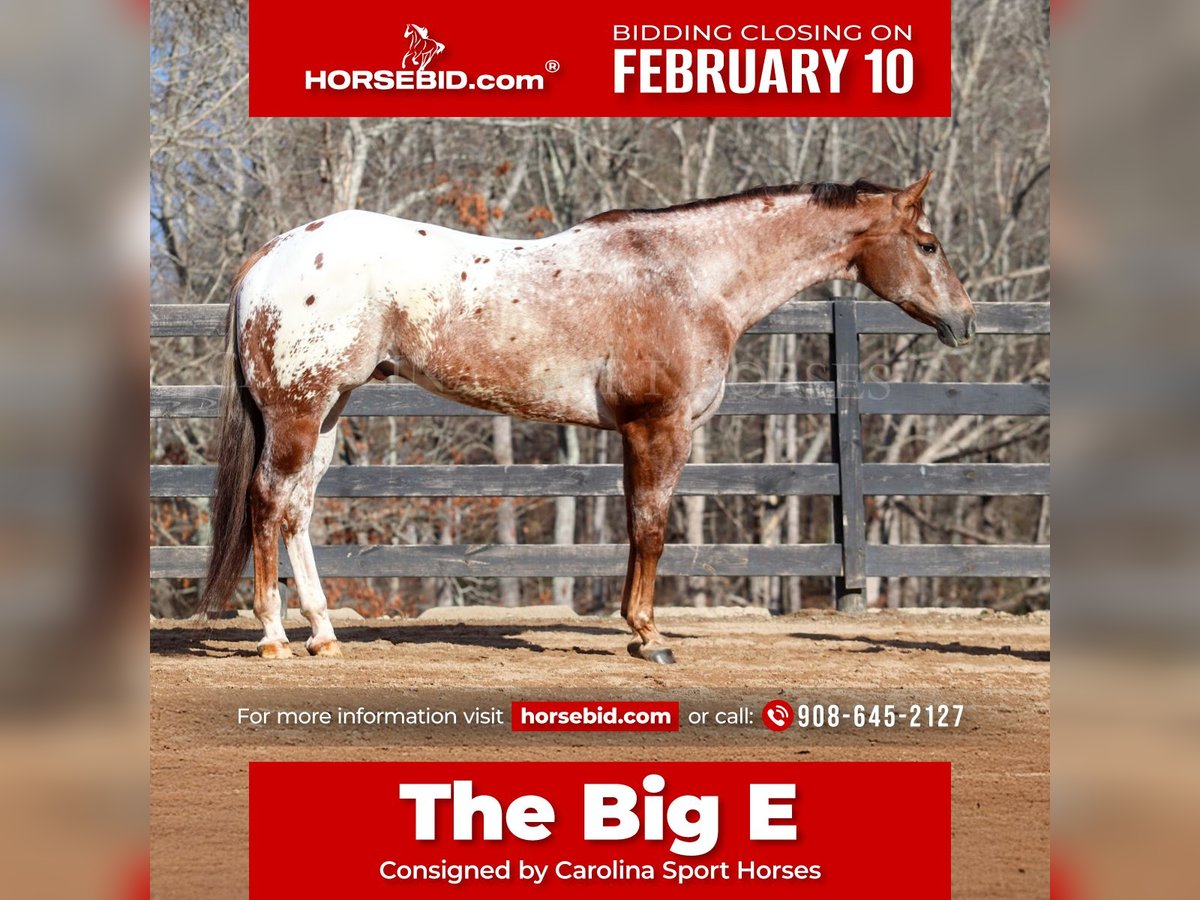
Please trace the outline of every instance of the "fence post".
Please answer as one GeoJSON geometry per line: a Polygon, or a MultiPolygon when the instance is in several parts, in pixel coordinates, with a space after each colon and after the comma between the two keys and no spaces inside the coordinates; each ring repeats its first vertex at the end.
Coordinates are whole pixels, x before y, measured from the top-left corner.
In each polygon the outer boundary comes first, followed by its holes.
{"type": "Polygon", "coordinates": [[[854,300],[842,298],[833,301],[833,334],[832,351],[836,400],[836,414],[832,420],[833,434],[832,449],[834,460],[839,465],[840,493],[834,497],[834,537],[842,547],[843,574],[834,581],[837,609],[842,612],[865,612],[865,545],[866,539],[862,463],[862,440],[860,402],[862,391],[857,319],[854,300]]]}

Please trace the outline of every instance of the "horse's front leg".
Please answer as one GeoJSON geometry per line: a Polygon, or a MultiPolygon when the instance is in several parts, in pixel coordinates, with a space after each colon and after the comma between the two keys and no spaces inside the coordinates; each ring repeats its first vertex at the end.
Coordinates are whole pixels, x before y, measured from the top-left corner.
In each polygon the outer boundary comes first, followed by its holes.
{"type": "Polygon", "coordinates": [[[630,553],[621,611],[638,639],[629,645],[630,654],[658,663],[673,663],[675,658],[654,624],[653,603],[657,567],[663,548],[670,500],[690,450],[692,433],[686,416],[630,421],[621,427],[624,458],[624,480],[630,553]]]}

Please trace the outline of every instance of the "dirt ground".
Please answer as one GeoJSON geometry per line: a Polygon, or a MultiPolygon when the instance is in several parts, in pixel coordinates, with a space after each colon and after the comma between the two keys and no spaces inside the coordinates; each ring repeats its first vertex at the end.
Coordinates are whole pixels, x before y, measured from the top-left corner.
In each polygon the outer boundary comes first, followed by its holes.
{"type": "MultiPolygon", "coordinates": [[[[1048,898],[1050,697],[1050,628],[1047,614],[1019,617],[976,611],[893,611],[849,617],[817,612],[780,617],[664,610],[659,626],[675,647],[676,666],[656,666],[627,656],[625,624],[617,619],[573,617],[542,609],[446,611],[414,620],[337,621],[346,653],[342,659],[309,659],[300,644],[307,630],[301,620],[287,620],[297,658],[268,662],[253,655],[258,623],[241,617],[198,625],[160,619],[151,628],[151,800],[152,896],[174,900],[247,896],[247,764],[248,760],[658,759],[797,760],[948,760],[953,763],[953,896],[961,898],[1048,898]],[[250,728],[236,723],[237,708],[468,708],[550,697],[601,700],[654,698],[680,700],[681,710],[753,706],[755,722],[741,728],[682,727],[678,734],[586,735],[512,734],[508,728],[250,728]],[[965,704],[958,729],[791,729],[779,735],[766,731],[756,719],[762,703],[777,696],[797,703],[965,704]]],[[[318,799],[299,784],[293,797],[282,798],[308,826],[306,804],[318,799]]],[[[855,838],[867,846],[889,836],[865,832],[855,838]]]]}

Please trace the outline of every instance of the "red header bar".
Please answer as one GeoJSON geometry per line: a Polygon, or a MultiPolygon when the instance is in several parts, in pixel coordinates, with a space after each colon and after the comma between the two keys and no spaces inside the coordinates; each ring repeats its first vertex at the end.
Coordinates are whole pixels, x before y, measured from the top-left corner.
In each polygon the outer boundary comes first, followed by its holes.
{"type": "Polygon", "coordinates": [[[950,763],[682,763],[536,762],[380,763],[250,763],[250,884],[252,900],[301,897],[544,898],[607,898],[630,888],[669,897],[717,898],[748,888],[760,896],[811,895],[842,899],[941,900],[950,896],[950,763]]]}
{"type": "Polygon", "coordinates": [[[508,5],[398,5],[390,0],[361,0],[335,7],[309,0],[252,0],[250,24],[250,114],[260,116],[941,116],[950,115],[950,0],[898,3],[893,0],[851,0],[835,4],[755,3],[752,11],[709,0],[647,4],[625,0],[573,7],[568,18],[531,6],[524,10],[508,5]]]}
{"type": "Polygon", "coordinates": [[[513,701],[511,713],[512,730],[526,732],[597,732],[601,731],[642,732],[677,732],[679,728],[679,702],[622,701],[513,701]]]}

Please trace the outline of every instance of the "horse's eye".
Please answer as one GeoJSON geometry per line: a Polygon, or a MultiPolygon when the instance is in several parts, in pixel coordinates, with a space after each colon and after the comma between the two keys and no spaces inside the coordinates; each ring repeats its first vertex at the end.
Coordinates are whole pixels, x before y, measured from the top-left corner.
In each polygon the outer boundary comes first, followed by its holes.
{"type": "Polygon", "coordinates": [[[930,255],[935,253],[937,249],[936,243],[929,242],[931,243],[920,243],[919,246],[922,252],[930,255]]]}

